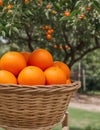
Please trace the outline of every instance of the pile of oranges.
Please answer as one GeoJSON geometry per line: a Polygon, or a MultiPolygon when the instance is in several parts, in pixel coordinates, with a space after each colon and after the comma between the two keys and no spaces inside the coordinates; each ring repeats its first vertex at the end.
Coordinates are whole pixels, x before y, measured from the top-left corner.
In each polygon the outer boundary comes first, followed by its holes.
{"type": "Polygon", "coordinates": [[[47,50],[45,49],[43,49],[39,48],[41,49],[36,49],[32,52],[23,52],[11,51],[4,53],[0,59],[0,84],[12,84],[29,85],[45,85],[62,84],[69,84],[71,83],[70,76],[70,70],[68,66],[64,63],[60,61],[54,61],[53,58],[52,54],[47,50]]]}

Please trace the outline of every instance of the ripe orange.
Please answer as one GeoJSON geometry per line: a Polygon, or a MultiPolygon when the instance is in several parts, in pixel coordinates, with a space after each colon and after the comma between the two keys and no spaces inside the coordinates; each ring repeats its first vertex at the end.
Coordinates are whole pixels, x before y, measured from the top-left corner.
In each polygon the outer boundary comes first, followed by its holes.
{"type": "Polygon", "coordinates": [[[24,57],[27,63],[29,58],[29,57],[31,53],[29,52],[24,51],[20,53],[24,56],[24,57]]]}
{"type": "MultiPolygon", "coordinates": [[[[0,65],[0,71],[1,69],[1,63],[0,65]]],[[[1,58],[0,60],[1,62],[1,58]]]]}
{"type": "Polygon", "coordinates": [[[56,49],[57,47],[56,43],[53,47],[56,49]]]}
{"type": "Polygon", "coordinates": [[[51,34],[55,31],[53,29],[49,29],[46,34],[51,34]]]}
{"type": "Polygon", "coordinates": [[[70,12],[69,11],[65,11],[64,14],[64,16],[70,16],[70,12]]]}
{"type": "Polygon", "coordinates": [[[71,80],[69,79],[67,79],[66,82],[66,84],[71,84],[71,80]]]}
{"type": "Polygon", "coordinates": [[[28,61],[28,65],[31,65],[36,66],[42,69],[43,70],[44,70],[49,67],[53,65],[53,58],[52,54],[48,51],[44,49],[37,49],[35,50],[31,53],[28,61]]]}
{"type": "Polygon", "coordinates": [[[25,67],[19,74],[18,77],[18,83],[24,85],[44,85],[45,83],[45,77],[44,73],[39,67],[33,66],[29,66],[25,67]]]}
{"type": "Polygon", "coordinates": [[[60,50],[63,50],[63,46],[61,44],[59,47],[60,50]]]}
{"type": "Polygon", "coordinates": [[[52,10],[51,14],[52,13],[54,16],[57,12],[54,10],[52,10]]]}
{"type": "Polygon", "coordinates": [[[67,45],[65,45],[65,48],[67,49],[71,48],[67,45]]]}
{"type": "Polygon", "coordinates": [[[44,25],[44,30],[48,30],[52,28],[51,27],[47,25],[45,27],[44,25]]]}
{"type": "Polygon", "coordinates": [[[52,40],[52,35],[51,34],[47,34],[46,36],[47,40],[52,40]]]}
{"type": "Polygon", "coordinates": [[[66,76],[62,69],[58,67],[53,66],[48,68],[44,71],[44,72],[46,79],[46,83],[47,85],[58,84],[65,84],[66,82],[66,76]]]}
{"type": "Polygon", "coordinates": [[[70,70],[67,64],[64,63],[60,61],[55,61],[53,64],[53,66],[57,66],[63,70],[68,80],[70,77],[70,70]]]}
{"type": "Polygon", "coordinates": [[[7,7],[7,9],[11,9],[13,6],[13,4],[9,4],[7,7]]]}
{"type": "Polygon", "coordinates": [[[0,83],[3,84],[17,84],[17,80],[15,76],[10,72],[5,70],[0,70],[0,83]]]}
{"type": "Polygon", "coordinates": [[[25,3],[28,4],[30,0],[24,0],[25,3]]]}
{"type": "Polygon", "coordinates": [[[45,7],[48,9],[49,9],[53,6],[50,4],[49,4],[45,7]]]}
{"type": "Polygon", "coordinates": [[[26,67],[26,62],[24,57],[21,53],[20,55],[20,52],[12,51],[13,52],[10,51],[6,53],[1,57],[0,64],[0,68],[11,72],[16,76],[17,76],[20,71],[25,67],[26,67]]]}
{"type": "Polygon", "coordinates": [[[3,2],[4,1],[0,0],[0,6],[3,6],[3,2]]]}

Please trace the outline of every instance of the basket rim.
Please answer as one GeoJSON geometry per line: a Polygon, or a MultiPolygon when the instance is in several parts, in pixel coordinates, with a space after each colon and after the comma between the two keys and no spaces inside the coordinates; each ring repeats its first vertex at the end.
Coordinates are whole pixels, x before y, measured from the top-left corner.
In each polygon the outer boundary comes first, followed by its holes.
{"type": "Polygon", "coordinates": [[[10,93],[8,92],[13,93],[51,93],[58,92],[62,93],[62,92],[64,93],[77,90],[81,87],[81,82],[79,81],[72,81],[72,83],[70,84],[61,84],[47,85],[35,85],[31,86],[27,85],[23,85],[9,84],[0,84],[0,93],[10,93]]]}
{"type": "Polygon", "coordinates": [[[25,87],[25,88],[27,87],[30,88],[28,87],[33,88],[37,87],[44,88],[42,87],[47,88],[56,86],[60,87],[58,86],[71,86],[69,87],[73,86],[73,85],[78,83],[79,84],[82,82],[78,81],[71,80],[72,83],[68,84],[59,84],[45,85],[27,85],[13,84],[4,84],[0,83],[0,86],[5,86],[3,87],[10,86],[21,87],[25,87]]]}

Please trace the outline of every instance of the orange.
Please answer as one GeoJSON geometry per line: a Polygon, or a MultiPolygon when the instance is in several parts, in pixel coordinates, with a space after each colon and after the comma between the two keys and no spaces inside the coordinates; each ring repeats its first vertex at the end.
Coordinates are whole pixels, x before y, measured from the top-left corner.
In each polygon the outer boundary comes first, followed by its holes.
{"type": "MultiPolygon", "coordinates": [[[[1,64],[0,66],[0,71],[1,69],[1,64]]],[[[1,58],[0,60],[1,62],[1,58]]]]}
{"type": "Polygon", "coordinates": [[[70,70],[68,66],[68,65],[63,62],[59,61],[54,61],[53,66],[57,66],[63,70],[68,80],[70,77],[70,70]]]}
{"type": "Polygon", "coordinates": [[[49,9],[53,6],[50,4],[49,4],[45,7],[48,9],[49,9]]]}
{"type": "Polygon", "coordinates": [[[36,66],[42,69],[43,70],[44,70],[49,67],[53,65],[53,58],[52,54],[48,51],[44,49],[37,49],[35,50],[31,53],[28,61],[28,65],[31,65],[36,66]]]}
{"type": "Polygon", "coordinates": [[[66,82],[66,84],[71,84],[71,80],[69,79],[67,79],[66,82]]]}
{"type": "Polygon", "coordinates": [[[29,57],[31,53],[29,52],[24,51],[20,53],[24,56],[24,57],[27,63],[29,58],[29,57]]]}
{"type": "Polygon", "coordinates": [[[56,44],[52,47],[57,48],[57,45],[56,44]]]}
{"type": "Polygon", "coordinates": [[[45,30],[49,30],[51,27],[47,25],[45,26],[44,27],[45,30]]]}
{"type": "Polygon", "coordinates": [[[51,14],[52,13],[54,16],[57,12],[54,10],[52,10],[51,14]]]}
{"type": "Polygon", "coordinates": [[[13,6],[13,4],[9,4],[7,7],[7,9],[11,9],[13,6]]]}
{"type": "Polygon", "coordinates": [[[44,71],[44,72],[46,79],[46,83],[47,85],[58,84],[65,84],[66,82],[66,76],[62,69],[58,67],[53,66],[48,68],[44,71]]]}
{"type": "Polygon", "coordinates": [[[70,12],[69,11],[65,11],[67,12],[64,12],[64,16],[70,16],[70,12]]]}
{"type": "Polygon", "coordinates": [[[18,83],[22,85],[44,85],[45,83],[45,76],[43,71],[39,68],[35,66],[29,66],[25,67],[19,74],[18,77],[18,83]]]}
{"type": "Polygon", "coordinates": [[[63,50],[63,46],[61,44],[59,47],[60,50],[63,50]]]}
{"type": "Polygon", "coordinates": [[[20,71],[25,67],[26,67],[26,62],[24,57],[21,53],[20,55],[20,52],[12,51],[13,52],[10,51],[6,53],[1,57],[0,64],[0,68],[11,72],[16,76],[17,76],[20,71]]]}
{"type": "Polygon", "coordinates": [[[3,2],[4,1],[0,0],[0,6],[3,6],[3,2]]]}
{"type": "Polygon", "coordinates": [[[10,72],[5,70],[0,70],[0,83],[3,84],[17,84],[17,80],[15,76],[10,72]]]}
{"type": "Polygon", "coordinates": [[[52,35],[51,34],[47,34],[46,36],[47,40],[52,40],[52,35]]]}
{"type": "Polygon", "coordinates": [[[31,0],[24,0],[24,1],[27,5],[30,1],[31,0]]]}
{"type": "Polygon", "coordinates": [[[71,48],[67,45],[65,45],[65,48],[67,49],[71,48]]]}
{"type": "Polygon", "coordinates": [[[53,29],[49,29],[47,32],[47,34],[51,34],[55,31],[53,29]]]}

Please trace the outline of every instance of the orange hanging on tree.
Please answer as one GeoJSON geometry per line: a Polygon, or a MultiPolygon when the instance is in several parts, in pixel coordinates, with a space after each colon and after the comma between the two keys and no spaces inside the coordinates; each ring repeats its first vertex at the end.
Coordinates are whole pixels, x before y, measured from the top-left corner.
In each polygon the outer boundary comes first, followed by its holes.
{"type": "Polygon", "coordinates": [[[4,1],[0,0],[0,6],[3,6],[3,2],[4,1]]]}
{"type": "Polygon", "coordinates": [[[31,0],[24,0],[24,1],[27,5],[30,1],[31,0]]]}
{"type": "Polygon", "coordinates": [[[51,34],[47,34],[46,36],[47,40],[52,40],[52,35],[51,34]]]}
{"type": "Polygon", "coordinates": [[[70,16],[70,12],[69,11],[65,11],[64,14],[64,16],[70,16]]]}
{"type": "Polygon", "coordinates": [[[13,4],[9,4],[7,7],[7,9],[11,9],[13,6],[13,4]]]}

